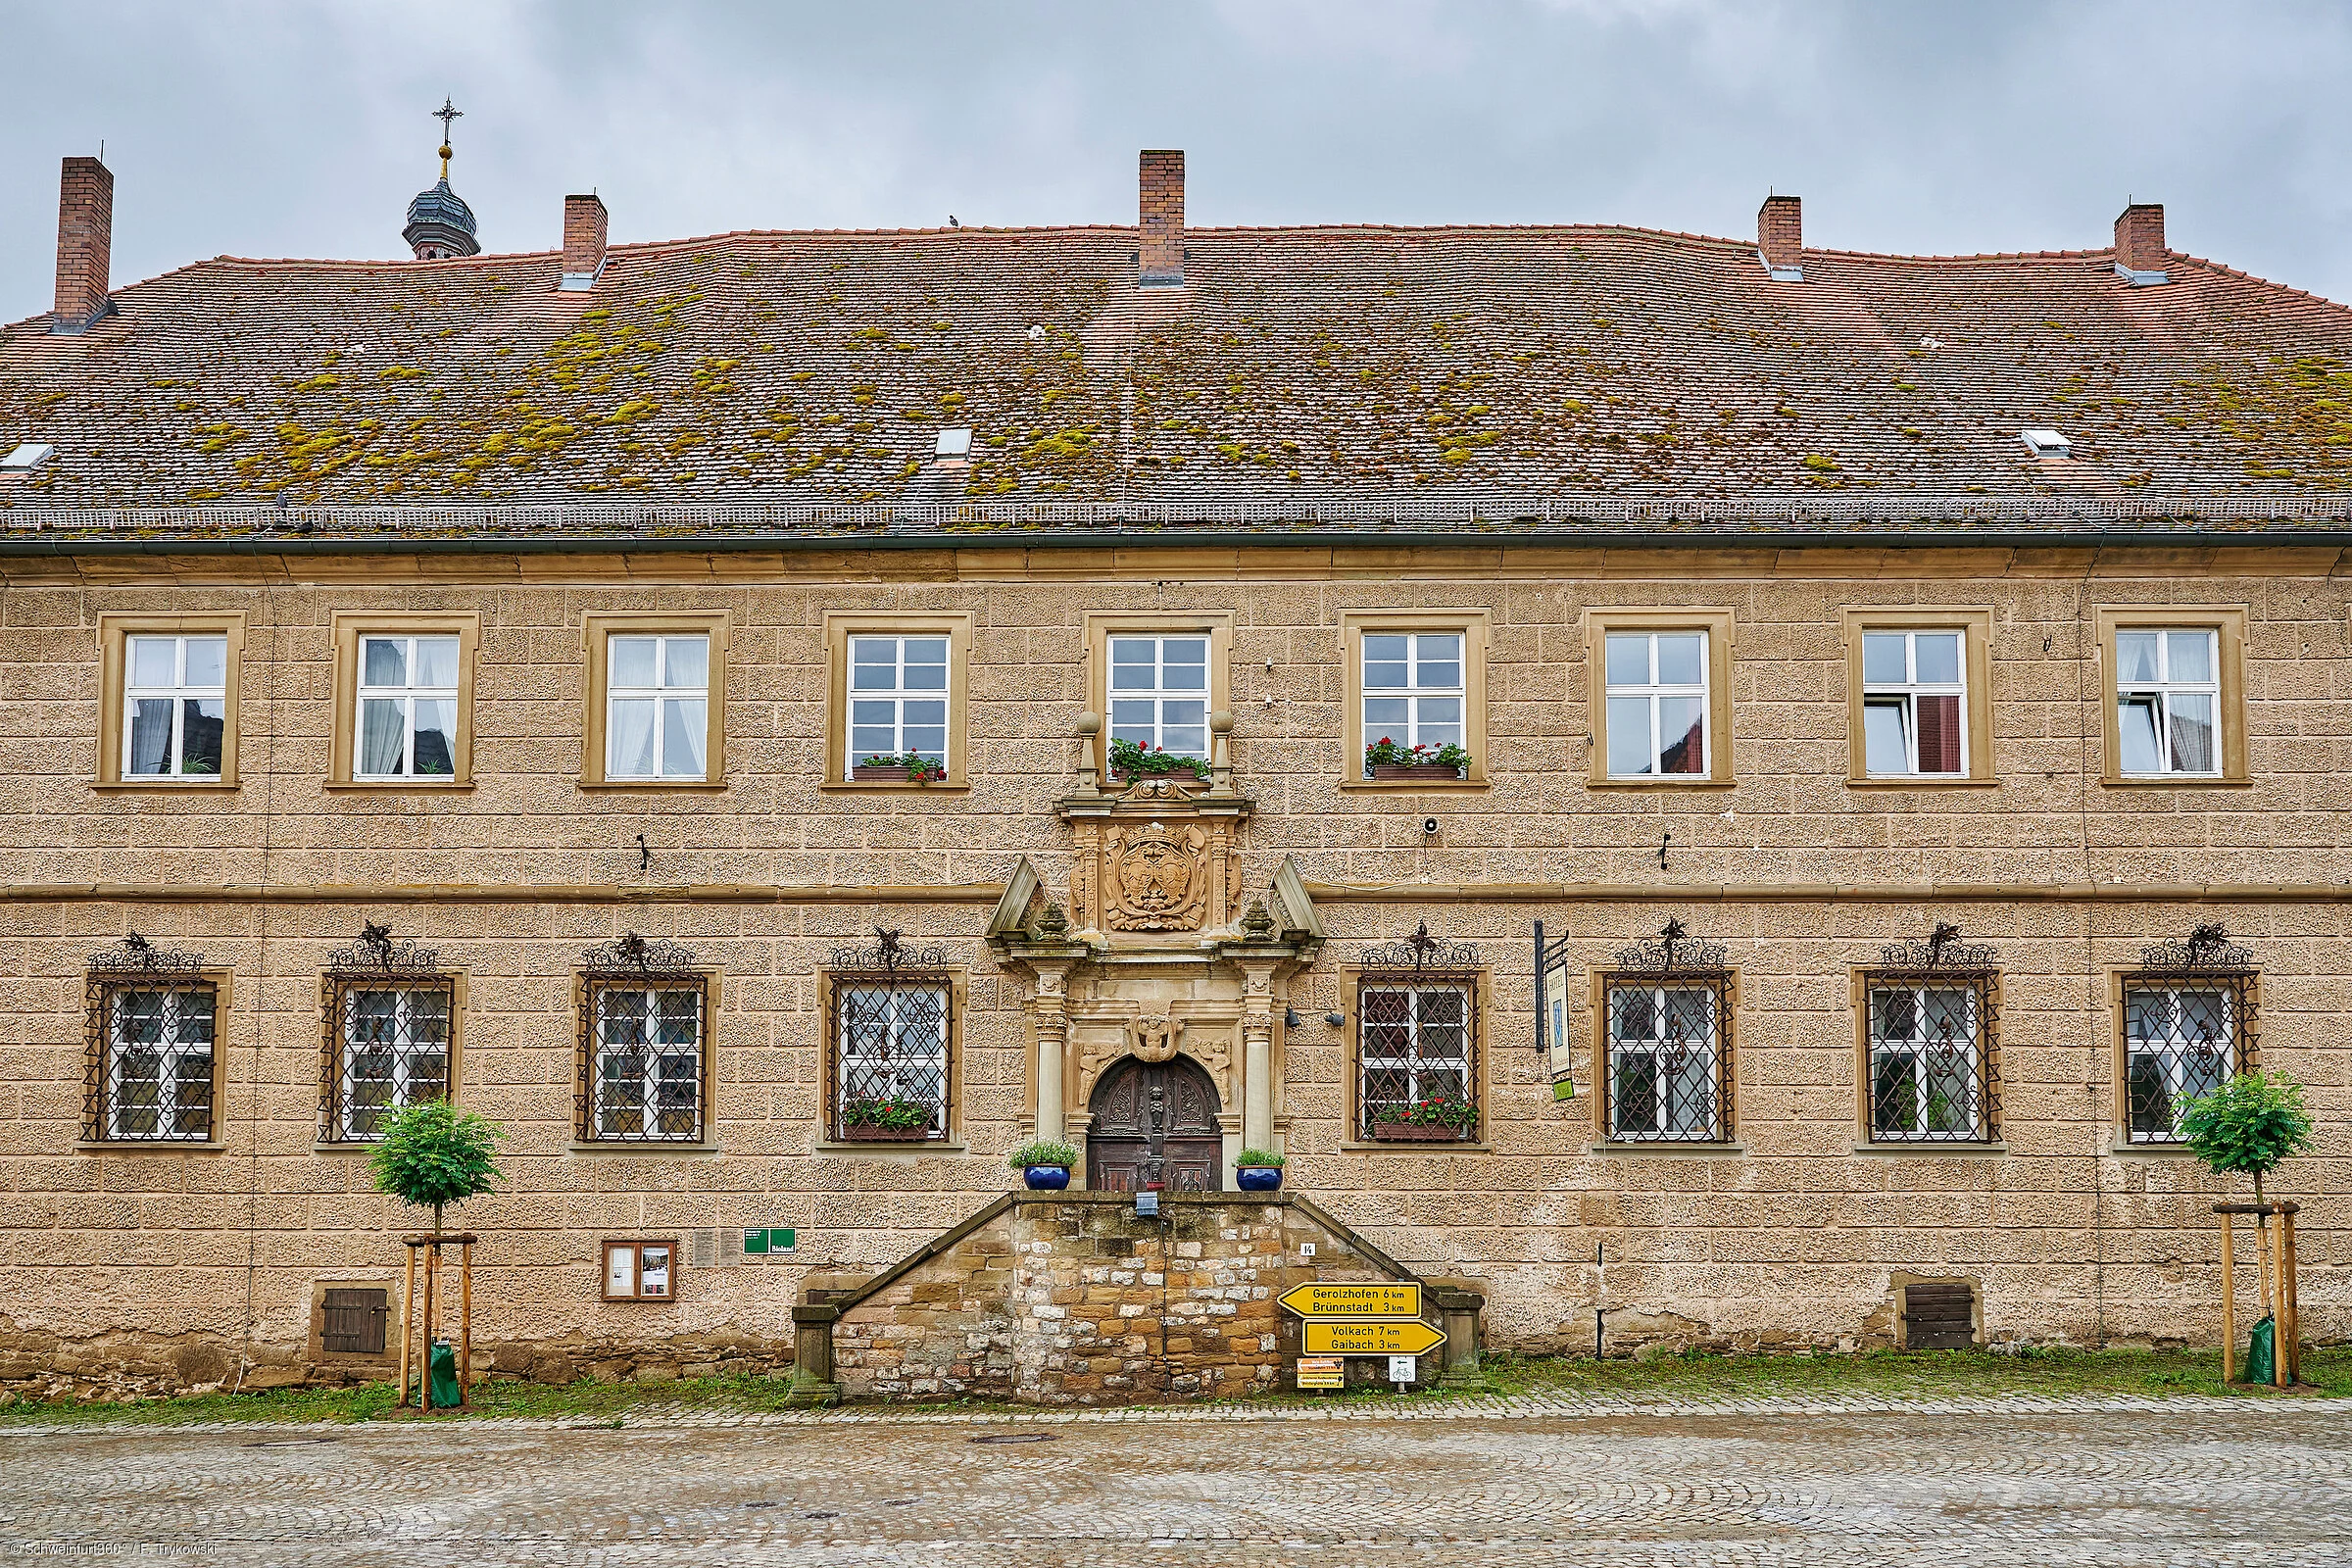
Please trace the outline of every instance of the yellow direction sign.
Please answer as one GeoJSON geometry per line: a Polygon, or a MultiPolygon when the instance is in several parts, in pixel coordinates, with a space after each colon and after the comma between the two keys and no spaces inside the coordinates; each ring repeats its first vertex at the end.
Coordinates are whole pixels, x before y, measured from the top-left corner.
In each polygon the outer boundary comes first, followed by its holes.
{"type": "Polygon", "coordinates": [[[1422,1315],[1420,1285],[1372,1282],[1319,1282],[1298,1285],[1278,1298],[1282,1306],[1302,1318],[1417,1319],[1422,1315]]]}
{"type": "Polygon", "coordinates": [[[1445,1335],[1422,1321],[1393,1322],[1340,1322],[1310,1319],[1303,1326],[1303,1350],[1311,1355],[1414,1355],[1429,1351],[1444,1344],[1445,1335]]]}
{"type": "Polygon", "coordinates": [[[1301,1389],[1320,1388],[1343,1388],[1345,1384],[1345,1361],[1338,1357],[1319,1358],[1302,1356],[1298,1363],[1296,1376],[1297,1386],[1301,1389]]]}

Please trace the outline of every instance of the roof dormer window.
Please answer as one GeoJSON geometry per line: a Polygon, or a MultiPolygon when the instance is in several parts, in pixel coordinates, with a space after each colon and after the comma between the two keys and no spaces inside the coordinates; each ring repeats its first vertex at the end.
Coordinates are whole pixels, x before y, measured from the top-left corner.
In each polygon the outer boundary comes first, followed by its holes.
{"type": "Polygon", "coordinates": [[[2071,458],[2071,447],[2067,438],[2058,430],[2047,428],[2028,428],[2020,432],[2021,439],[2034,458],[2063,460],[2071,458]]]}
{"type": "Polygon", "coordinates": [[[0,461],[0,474],[12,475],[29,472],[53,457],[56,449],[53,444],[35,443],[24,443],[16,446],[0,461]]]}

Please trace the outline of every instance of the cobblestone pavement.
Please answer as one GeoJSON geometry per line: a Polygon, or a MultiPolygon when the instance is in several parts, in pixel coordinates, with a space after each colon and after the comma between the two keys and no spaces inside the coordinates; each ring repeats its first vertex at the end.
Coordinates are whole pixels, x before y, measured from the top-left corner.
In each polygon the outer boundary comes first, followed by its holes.
{"type": "Polygon", "coordinates": [[[1419,1564],[1838,1565],[1925,1560],[1959,1564],[2238,1565],[2292,1568],[2352,1563],[2352,1410],[2321,1405],[1998,1400],[1812,1412],[1703,1406],[1566,1415],[1527,1408],[1408,1420],[1347,1416],[953,1417],[575,1427],[501,1422],[312,1428],[54,1430],[0,1433],[0,1564],[74,1559],[322,1564],[859,1565],[1311,1564],[1318,1568],[1419,1564]]]}

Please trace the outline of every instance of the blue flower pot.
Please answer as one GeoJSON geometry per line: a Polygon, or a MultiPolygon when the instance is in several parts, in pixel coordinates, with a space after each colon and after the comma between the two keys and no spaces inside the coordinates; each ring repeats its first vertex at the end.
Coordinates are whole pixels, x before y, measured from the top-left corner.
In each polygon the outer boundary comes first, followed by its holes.
{"type": "Polygon", "coordinates": [[[1059,1191],[1067,1188],[1070,1178],[1069,1167],[1061,1165],[1032,1165],[1024,1166],[1024,1180],[1029,1190],[1059,1191]]]}
{"type": "Polygon", "coordinates": [[[1243,1191],[1259,1192],[1275,1191],[1281,1187],[1284,1172],[1281,1167],[1239,1166],[1235,1173],[1239,1189],[1243,1191]]]}

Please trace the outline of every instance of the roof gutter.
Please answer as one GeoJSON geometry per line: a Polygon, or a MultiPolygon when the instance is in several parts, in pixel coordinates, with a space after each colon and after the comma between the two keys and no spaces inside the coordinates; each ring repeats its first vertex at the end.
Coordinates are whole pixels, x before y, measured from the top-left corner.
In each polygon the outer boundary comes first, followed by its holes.
{"type": "Polygon", "coordinates": [[[1202,548],[1264,549],[1429,545],[1674,550],[1713,548],[1951,549],[2225,548],[2253,546],[2352,547],[2352,522],[2320,526],[2288,524],[2231,529],[1873,529],[1848,525],[1748,532],[1596,529],[1588,531],[1396,527],[1377,530],[1089,529],[1033,533],[935,531],[846,534],[762,533],[690,534],[550,534],[350,537],[253,535],[232,538],[67,536],[54,534],[0,536],[0,558],[262,556],[307,557],[438,555],[457,556],[662,553],[819,552],[1202,548]]]}

